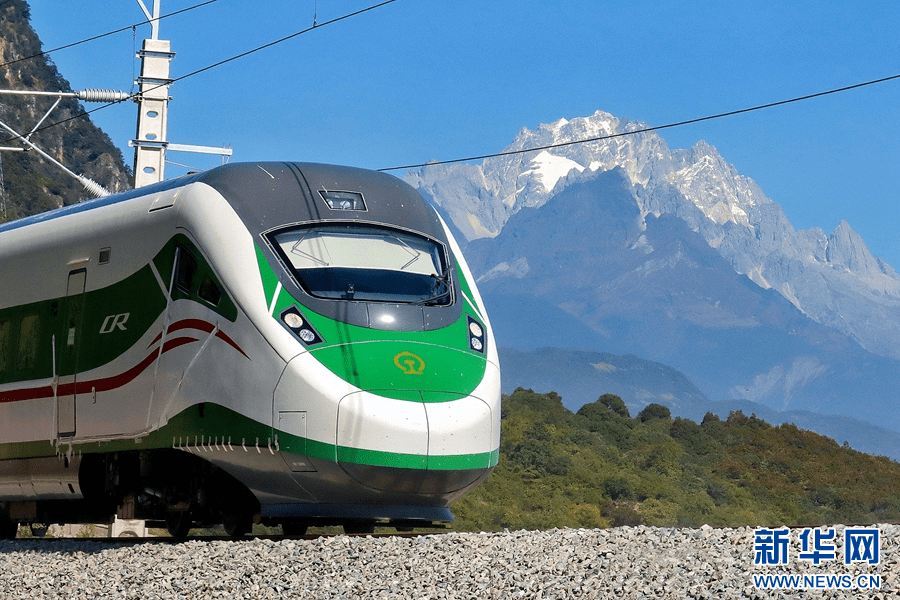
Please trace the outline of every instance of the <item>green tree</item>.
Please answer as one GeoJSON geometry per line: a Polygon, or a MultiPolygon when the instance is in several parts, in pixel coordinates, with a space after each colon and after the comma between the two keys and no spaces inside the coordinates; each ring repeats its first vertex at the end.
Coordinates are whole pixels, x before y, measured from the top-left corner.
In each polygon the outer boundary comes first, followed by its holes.
{"type": "Polygon", "coordinates": [[[659,404],[654,403],[650,403],[637,415],[637,419],[642,422],[660,419],[668,420],[671,419],[671,413],[669,408],[659,404]]]}
{"type": "Polygon", "coordinates": [[[723,526],[770,526],[848,522],[872,523],[900,521],[900,464],[883,457],[869,456],[790,424],[772,427],[757,417],[734,412],[725,421],[708,412],[700,425],[684,418],[671,419],[669,411],[660,405],[649,405],[634,420],[615,410],[620,404],[607,399],[586,405],[574,415],[562,406],[560,396],[520,389],[503,398],[500,463],[485,482],[451,506],[460,530],[483,530],[509,528],[592,527],[640,524],[665,526],[709,524],[723,526]]]}
{"type": "Polygon", "coordinates": [[[605,406],[614,412],[625,418],[631,418],[629,411],[622,398],[616,395],[607,393],[602,395],[596,402],[597,404],[605,406]]]}
{"type": "Polygon", "coordinates": [[[611,394],[604,394],[596,402],[583,405],[576,414],[582,418],[585,428],[594,433],[598,434],[621,450],[627,450],[631,448],[632,444],[630,439],[633,423],[629,415],[627,408],[619,397],[611,394]]]}

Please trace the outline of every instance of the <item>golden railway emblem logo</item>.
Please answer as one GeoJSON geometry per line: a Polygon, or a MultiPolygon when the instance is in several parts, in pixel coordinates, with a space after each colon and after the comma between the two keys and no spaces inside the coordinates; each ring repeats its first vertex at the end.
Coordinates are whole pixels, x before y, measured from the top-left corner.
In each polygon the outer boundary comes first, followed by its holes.
{"type": "Polygon", "coordinates": [[[393,360],[395,365],[406,374],[422,374],[425,368],[425,364],[422,358],[408,351],[403,351],[395,356],[393,360]]]}

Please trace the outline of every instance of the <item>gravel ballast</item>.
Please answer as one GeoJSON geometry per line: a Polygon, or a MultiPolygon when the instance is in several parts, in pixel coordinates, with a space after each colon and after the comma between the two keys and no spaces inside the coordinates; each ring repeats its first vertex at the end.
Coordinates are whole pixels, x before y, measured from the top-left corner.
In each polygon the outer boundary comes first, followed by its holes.
{"type": "Polygon", "coordinates": [[[23,540],[0,542],[0,598],[144,598],[402,598],[406,599],[485,598],[857,598],[900,598],[900,525],[880,525],[880,564],[843,564],[843,526],[835,526],[838,558],[818,565],[797,559],[799,530],[792,530],[789,564],[780,566],[754,566],[754,528],[683,528],[623,527],[605,530],[565,529],[492,533],[454,533],[410,538],[337,536],[306,540],[249,539],[245,541],[204,541],[200,539],[176,543],[110,544],[75,540],[57,541],[23,540]],[[768,590],[755,588],[752,574],[839,575],[855,582],[860,574],[880,575],[880,589],[792,589],[768,590]]]}

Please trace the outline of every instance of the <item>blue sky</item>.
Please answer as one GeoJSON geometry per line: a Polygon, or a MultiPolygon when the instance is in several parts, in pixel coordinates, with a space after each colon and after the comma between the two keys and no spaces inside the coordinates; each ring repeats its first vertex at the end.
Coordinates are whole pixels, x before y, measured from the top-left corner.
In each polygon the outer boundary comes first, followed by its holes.
{"type": "MultiPolygon", "coordinates": [[[[307,33],[282,44],[176,83],[171,90],[169,140],[178,143],[233,146],[235,160],[306,160],[378,168],[501,151],[522,128],[603,111],[654,126],[757,105],[900,74],[900,3],[893,1],[748,3],[572,0],[562,3],[531,0],[453,1],[398,0],[377,10],[307,33]]],[[[844,218],[861,234],[873,252],[900,270],[900,252],[897,173],[900,162],[900,79],[846,93],[661,132],[672,148],[687,147],[702,139],[716,147],[739,172],[756,180],[768,196],[781,204],[795,228],[821,227],[828,233],[844,218]]],[[[319,24],[377,3],[346,0],[222,0],[161,22],[160,38],[172,40],[174,78],[310,26],[315,12],[319,24]]],[[[142,21],[143,13],[132,0],[82,0],[66,3],[31,0],[33,25],[48,49],[142,21]]],[[[93,87],[129,90],[139,66],[133,55],[150,28],[142,27],[50,55],[74,89],[93,87]]],[[[135,105],[127,103],[96,112],[93,118],[133,160],[127,142],[135,132],[135,105]]],[[[172,153],[170,159],[201,168],[217,165],[217,158],[172,153]]],[[[202,0],[160,0],[163,15],[198,3],[202,0]]],[[[185,172],[170,164],[167,177],[185,172]]]]}

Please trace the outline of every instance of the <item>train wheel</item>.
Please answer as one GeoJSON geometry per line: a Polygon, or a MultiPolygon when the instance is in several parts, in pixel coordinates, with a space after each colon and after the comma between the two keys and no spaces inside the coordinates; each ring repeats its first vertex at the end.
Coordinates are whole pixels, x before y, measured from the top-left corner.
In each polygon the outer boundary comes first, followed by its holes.
{"type": "Polygon", "coordinates": [[[232,513],[223,513],[223,527],[228,536],[235,538],[242,537],[251,532],[252,526],[252,520],[250,516],[236,512],[232,513]]]}
{"type": "Polygon", "coordinates": [[[363,522],[359,523],[345,523],[343,527],[345,534],[370,534],[374,533],[374,523],[368,523],[363,522]]]}
{"type": "Polygon", "coordinates": [[[308,525],[304,523],[282,523],[282,530],[284,535],[289,536],[295,536],[297,537],[306,535],[308,529],[308,525]]]}
{"type": "Polygon", "coordinates": [[[15,539],[18,531],[18,522],[10,516],[8,509],[4,508],[0,508],[0,539],[15,539]]]}
{"type": "Polygon", "coordinates": [[[178,539],[182,539],[186,538],[193,524],[189,511],[168,511],[166,515],[166,526],[168,531],[171,536],[178,539]]]}
{"type": "Polygon", "coordinates": [[[4,539],[8,540],[15,539],[18,531],[18,522],[5,517],[0,519],[0,539],[4,539]]]}
{"type": "Polygon", "coordinates": [[[30,526],[32,537],[39,538],[45,537],[49,527],[45,524],[31,523],[30,526]]]}

